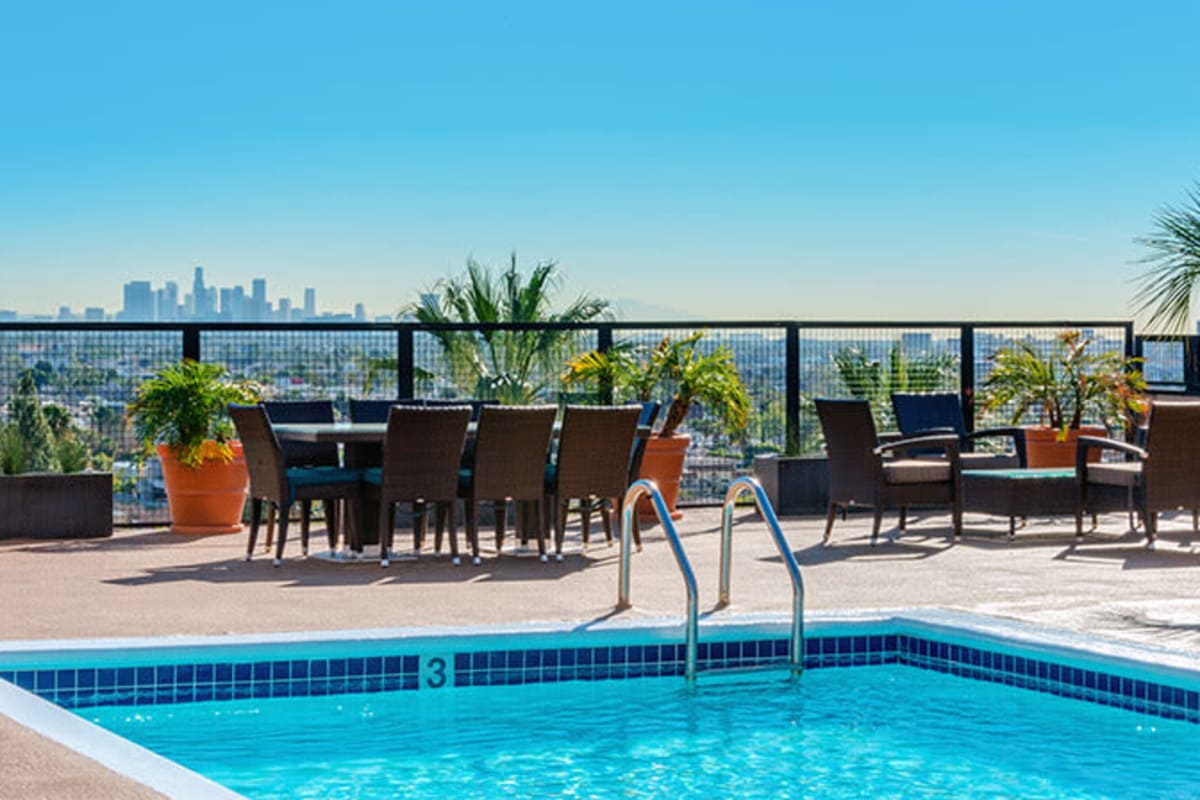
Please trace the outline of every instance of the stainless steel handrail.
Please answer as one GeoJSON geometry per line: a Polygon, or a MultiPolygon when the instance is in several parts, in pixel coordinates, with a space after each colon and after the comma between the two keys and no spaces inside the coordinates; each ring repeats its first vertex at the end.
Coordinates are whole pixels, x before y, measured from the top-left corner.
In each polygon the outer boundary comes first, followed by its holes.
{"type": "Polygon", "coordinates": [[[694,681],[696,676],[698,628],[698,595],[696,579],[664,500],[656,484],[651,480],[639,479],[630,486],[624,497],[621,533],[618,610],[630,608],[630,579],[631,533],[638,499],[647,496],[662,525],[676,561],[683,577],[687,594],[687,615],[685,631],[685,678],[689,681],[694,681]]]}
{"type": "Polygon", "coordinates": [[[720,582],[718,606],[723,608],[729,604],[732,545],[732,521],[734,506],[739,497],[748,492],[752,494],[759,512],[766,521],[778,550],[791,579],[793,591],[793,618],[791,636],[791,668],[794,676],[803,670],[804,641],[803,636],[803,583],[798,565],[784,536],[773,508],[762,487],[754,478],[746,476],[735,479],[727,491],[724,502],[721,533],[720,582]]]}

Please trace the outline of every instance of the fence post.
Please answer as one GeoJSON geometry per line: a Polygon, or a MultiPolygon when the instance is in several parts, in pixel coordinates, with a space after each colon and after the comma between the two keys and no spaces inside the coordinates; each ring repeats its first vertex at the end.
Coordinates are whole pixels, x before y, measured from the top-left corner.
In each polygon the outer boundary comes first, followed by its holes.
{"type": "MultiPolygon", "coordinates": [[[[609,324],[601,324],[597,326],[597,350],[600,352],[607,352],[613,347],[613,327],[609,324]]],[[[612,382],[608,380],[603,380],[599,388],[601,405],[612,405],[614,400],[613,395],[613,387],[612,382]]]]}
{"type": "Polygon", "coordinates": [[[799,326],[795,323],[787,323],[785,330],[786,351],[785,376],[785,453],[798,455],[800,430],[800,369],[799,326]]]}
{"type": "Polygon", "coordinates": [[[200,361],[201,356],[200,335],[201,326],[194,324],[183,325],[181,332],[182,334],[182,358],[200,361]]]}
{"type": "Polygon", "coordinates": [[[398,322],[397,333],[397,398],[404,399],[410,399],[414,397],[414,374],[415,370],[414,343],[414,330],[412,325],[398,322]]]}
{"type": "Polygon", "coordinates": [[[975,329],[973,325],[963,325],[960,329],[960,387],[965,429],[969,433],[975,430],[975,408],[974,404],[975,388],[975,329]]]}

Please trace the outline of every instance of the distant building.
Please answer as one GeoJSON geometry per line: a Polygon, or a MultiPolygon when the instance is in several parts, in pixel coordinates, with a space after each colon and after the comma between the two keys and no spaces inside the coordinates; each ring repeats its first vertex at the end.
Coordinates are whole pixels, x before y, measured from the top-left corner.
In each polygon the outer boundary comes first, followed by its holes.
{"type": "Polygon", "coordinates": [[[366,317],[365,308],[363,303],[356,303],[354,307],[354,320],[357,322],[366,322],[366,317]]]}
{"type": "Polygon", "coordinates": [[[315,288],[305,288],[304,293],[304,300],[303,315],[305,319],[312,319],[316,317],[316,292],[315,288]]]}
{"type": "Polygon", "coordinates": [[[204,283],[202,266],[195,266],[192,295],[193,301],[193,309],[192,316],[198,319],[203,319],[209,316],[212,310],[209,304],[209,296],[204,283]]]}
{"type": "Polygon", "coordinates": [[[60,306],[58,312],[58,321],[70,321],[72,318],[71,310],[69,306],[60,306]]]}
{"type": "Polygon", "coordinates": [[[291,302],[290,298],[279,298],[276,319],[281,322],[289,322],[291,318],[291,302]]]}
{"type": "Polygon", "coordinates": [[[132,281],[124,284],[123,299],[123,308],[118,317],[121,321],[154,321],[154,297],[149,281],[132,281]]]}
{"type": "Polygon", "coordinates": [[[87,307],[84,311],[84,321],[89,322],[103,322],[105,319],[105,310],[100,307],[87,307]]]}
{"type": "Polygon", "coordinates": [[[9,310],[0,310],[0,321],[17,321],[17,312],[9,310]]]}
{"type": "Polygon", "coordinates": [[[256,278],[252,280],[252,287],[250,317],[251,321],[266,321],[268,314],[268,306],[266,298],[266,280],[263,278],[256,278]]]}

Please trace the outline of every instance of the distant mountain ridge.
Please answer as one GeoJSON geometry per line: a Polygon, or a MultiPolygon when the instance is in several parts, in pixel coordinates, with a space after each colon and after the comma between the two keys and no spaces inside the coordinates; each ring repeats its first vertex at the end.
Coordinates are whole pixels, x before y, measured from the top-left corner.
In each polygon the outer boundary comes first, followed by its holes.
{"type": "Polygon", "coordinates": [[[697,316],[671,307],[649,304],[630,298],[616,298],[611,301],[611,306],[615,316],[619,321],[680,321],[697,319],[697,316]]]}

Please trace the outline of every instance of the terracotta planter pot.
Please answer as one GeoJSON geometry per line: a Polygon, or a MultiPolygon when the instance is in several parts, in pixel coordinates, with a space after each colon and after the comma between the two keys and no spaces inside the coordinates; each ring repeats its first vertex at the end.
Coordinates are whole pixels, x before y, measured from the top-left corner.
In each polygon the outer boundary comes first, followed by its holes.
{"type": "MultiPolygon", "coordinates": [[[[1081,435],[1103,437],[1107,436],[1107,431],[1103,426],[1091,425],[1083,425],[1079,430],[1067,430],[1067,439],[1058,441],[1058,430],[1048,426],[1030,426],[1025,428],[1027,463],[1030,468],[1074,467],[1076,462],[1076,439],[1081,435]]],[[[1094,450],[1089,453],[1089,461],[1098,461],[1100,457],[1100,450],[1094,450]]]]}
{"type": "MultiPolygon", "coordinates": [[[[678,434],[669,438],[652,436],[648,441],[638,477],[652,480],[657,484],[673,520],[679,520],[683,515],[676,508],[685,456],[691,442],[690,434],[678,434]]],[[[656,517],[648,498],[639,499],[638,510],[639,517],[643,519],[652,519],[656,517]]]]}
{"type": "Polygon", "coordinates": [[[157,445],[158,454],[162,464],[171,524],[170,532],[188,534],[206,534],[237,533],[243,530],[241,522],[249,480],[241,442],[230,442],[235,458],[228,463],[212,460],[205,461],[196,469],[183,466],[164,444],[157,445]]]}

